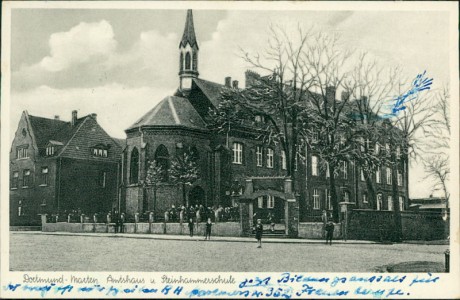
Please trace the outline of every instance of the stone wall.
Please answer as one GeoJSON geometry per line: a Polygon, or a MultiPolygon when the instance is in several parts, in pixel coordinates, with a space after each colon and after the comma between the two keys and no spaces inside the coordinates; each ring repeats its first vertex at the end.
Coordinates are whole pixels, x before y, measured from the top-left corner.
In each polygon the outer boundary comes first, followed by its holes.
{"type": "MultiPolygon", "coordinates": [[[[323,237],[323,223],[313,222],[311,223],[299,223],[298,236],[299,238],[314,239],[321,239],[325,238],[325,234],[323,237]]],[[[334,232],[334,238],[336,239],[341,237],[341,226],[340,222],[333,225],[335,225],[334,232]]]]}
{"type": "MultiPolygon", "coordinates": [[[[392,236],[395,231],[394,212],[390,211],[358,210],[353,210],[350,215],[348,231],[348,238],[352,239],[384,241],[392,240],[392,236]]],[[[441,240],[446,238],[449,234],[448,226],[449,222],[444,221],[441,214],[436,212],[406,211],[401,212],[402,234],[403,240],[441,240]]]]}

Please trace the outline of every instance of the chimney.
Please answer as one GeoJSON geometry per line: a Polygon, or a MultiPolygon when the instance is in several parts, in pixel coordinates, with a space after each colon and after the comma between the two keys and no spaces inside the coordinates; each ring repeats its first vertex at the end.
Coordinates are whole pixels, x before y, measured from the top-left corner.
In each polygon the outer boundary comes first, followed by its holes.
{"type": "Polygon", "coordinates": [[[231,86],[231,77],[225,77],[225,86],[230,88],[231,86]]]}
{"type": "Polygon", "coordinates": [[[72,113],[71,124],[73,127],[76,123],[77,119],[77,110],[73,110],[72,113]]]}
{"type": "Polygon", "coordinates": [[[97,114],[96,113],[92,113],[91,116],[93,119],[97,121],[97,114]]]}
{"type": "Polygon", "coordinates": [[[245,73],[245,87],[248,88],[256,84],[257,80],[261,79],[260,78],[260,75],[257,73],[253,71],[249,70],[248,69],[245,73]]]}
{"type": "Polygon", "coordinates": [[[326,88],[326,96],[328,103],[331,103],[335,101],[335,97],[336,89],[334,86],[329,86],[327,87],[326,88]]]}
{"type": "Polygon", "coordinates": [[[54,118],[54,120],[60,120],[60,119],[59,115],[55,115],[54,118]]]}
{"type": "Polygon", "coordinates": [[[233,87],[234,89],[238,89],[238,82],[239,81],[235,80],[233,82],[233,87]]]}

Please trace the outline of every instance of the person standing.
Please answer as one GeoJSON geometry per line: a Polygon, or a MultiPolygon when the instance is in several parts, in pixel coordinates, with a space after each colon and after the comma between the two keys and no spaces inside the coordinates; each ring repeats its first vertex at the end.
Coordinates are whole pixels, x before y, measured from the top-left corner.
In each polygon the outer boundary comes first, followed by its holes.
{"type": "Polygon", "coordinates": [[[120,231],[118,232],[123,233],[124,233],[124,229],[125,215],[124,213],[121,213],[120,218],[120,231]]]}
{"type": "Polygon", "coordinates": [[[322,237],[324,238],[326,235],[326,227],[328,219],[327,212],[328,211],[324,210],[322,212],[321,219],[323,224],[322,227],[322,237]]]}
{"type": "Polygon", "coordinates": [[[208,219],[205,225],[206,225],[205,238],[205,240],[210,240],[212,224],[211,218],[208,218],[208,219]]]}
{"type": "Polygon", "coordinates": [[[329,244],[332,245],[333,234],[334,230],[334,225],[332,221],[330,221],[326,224],[325,228],[326,232],[326,244],[327,244],[329,240],[329,244]]]}
{"type": "Polygon", "coordinates": [[[193,237],[194,225],[193,219],[191,218],[190,217],[188,224],[189,229],[190,237],[193,237]]]}
{"type": "Polygon", "coordinates": [[[255,227],[256,238],[258,242],[258,247],[256,248],[261,248],[262,244],[261,239],[262,241],[263,226],[261,222],[261,219],[257,219],[257,223],[255,227]]]}

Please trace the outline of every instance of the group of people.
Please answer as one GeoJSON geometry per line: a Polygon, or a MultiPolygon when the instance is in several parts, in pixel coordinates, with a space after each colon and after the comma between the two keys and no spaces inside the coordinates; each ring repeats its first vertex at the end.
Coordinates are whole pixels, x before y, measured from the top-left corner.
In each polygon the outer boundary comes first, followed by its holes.
{"type": "Polygon", "coordinates": [[[237,205],[230,207],[223,207],[222,205],[210,207],[206,207],[202,205],[189,206],[187,209],[185,206],[178,207],[176,208],[173,204],[169,209],[165,211],[164,216],[165,222],[183,222],[192,218],[197,220],[197,222],[201,222],[205,220],[210,219],[215,222],[238,221],[239,219],[239,210],[237,205]]]}
{"type": "MultiPolygon", "coordinates": [[[[205,240],[210,240],[211,236],[211,231],[213,223],[212,222],[211,218],[208,218],[205,224],[205,240]]],[[[189,229],[189,233],[190,237],[193,237],[194,235],[194,229],[195,223],[193,219],[194,218],[189,218],[188,225],[189,229]]]]}

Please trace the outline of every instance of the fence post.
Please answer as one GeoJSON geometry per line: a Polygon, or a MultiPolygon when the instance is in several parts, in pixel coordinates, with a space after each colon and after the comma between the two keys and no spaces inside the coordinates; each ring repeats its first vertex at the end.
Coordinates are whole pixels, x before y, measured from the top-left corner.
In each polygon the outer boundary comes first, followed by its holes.
{"type": "Polygon", "coordinates": [[[450,250],[448,249],[444,252],[445,256],[445,272],[450,272],[450,250]]]}
{"type": "Polygon", "coordinates": [[[134,233],[137,233],[137,224],[139,221],[139,213],[135,213],[134,218],[135,224],[134,233]]]}

